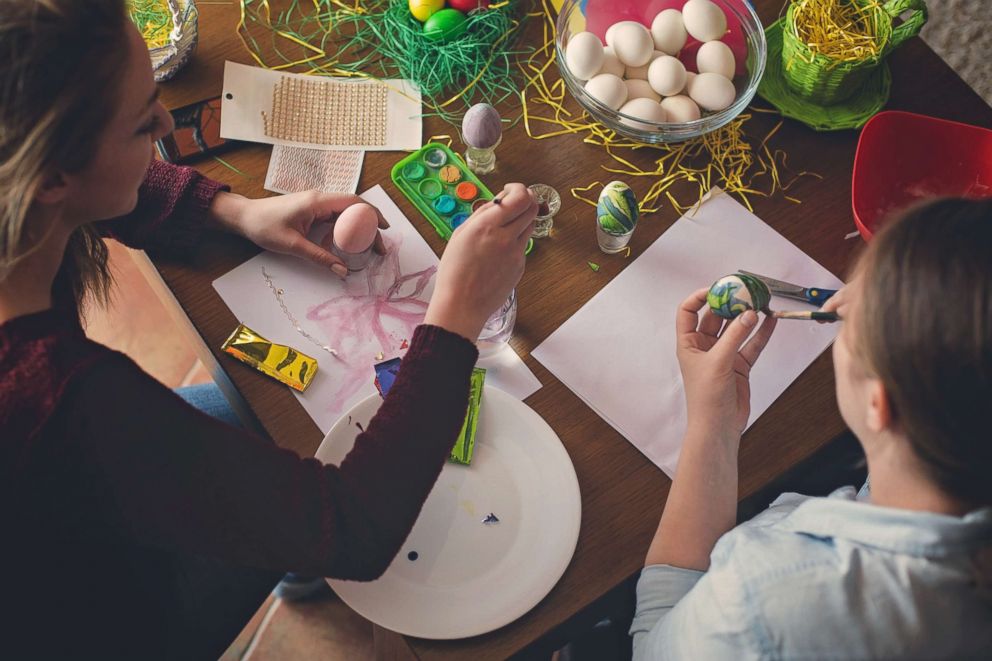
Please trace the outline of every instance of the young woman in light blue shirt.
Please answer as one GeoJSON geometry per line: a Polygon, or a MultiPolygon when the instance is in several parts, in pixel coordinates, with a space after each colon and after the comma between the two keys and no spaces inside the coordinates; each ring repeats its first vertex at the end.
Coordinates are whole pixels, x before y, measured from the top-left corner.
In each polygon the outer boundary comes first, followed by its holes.
{"type": "Polygon", "coordinates": [[[637,610],[631,630],[635,659],[743,659],[992,658],[992,293],[992,201],[945,199],[908,211],[877,235],[857,267],[855,279],[827,305],[845,319],[833,348],[838,406],[844,419],[864,447],[872,488],[843,488],[823,499],[785,493],[755,519],[734,528],[738,490],[737,451],[749,411],[748,373],[771,336],[775,322],[748,312],[721,329],[721,320],[704,311],[706,289],[691,295],[678,310],[678,355],[685,386],[689,423],[675,480],[638,584],[637,610]]]}

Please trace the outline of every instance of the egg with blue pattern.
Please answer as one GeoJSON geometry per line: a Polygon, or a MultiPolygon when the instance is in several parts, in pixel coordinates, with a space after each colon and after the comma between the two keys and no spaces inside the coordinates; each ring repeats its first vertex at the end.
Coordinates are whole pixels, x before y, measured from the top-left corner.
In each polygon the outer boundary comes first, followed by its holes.
{"type": "Polygon", "coordinates": [[[635,228],[639,214],[638,205],[635,195],[628,185],[620,181],[612,181],[605,186],[599,197],[597,205],[597,221],[601,229],[608,234],[617,235],[626,235],[635,228]]]}
{"type": "Polygon", "coordinates": [[[770,300],[770,292],[766,284],[761,280],[742,274],[736,274],[722,277],[712,285],[707,294],[707,302],[710,309],[715,315],[727,319],[733,319],[747,310],[765,310],[770,300]]]}

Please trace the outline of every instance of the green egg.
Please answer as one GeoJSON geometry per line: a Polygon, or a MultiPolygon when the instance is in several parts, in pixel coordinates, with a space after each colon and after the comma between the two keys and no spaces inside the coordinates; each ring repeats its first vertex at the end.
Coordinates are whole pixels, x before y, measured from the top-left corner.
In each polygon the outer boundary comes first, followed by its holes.
{"type": "Polygon", "coordinates": [[[423,28],[424,36],[433,41],[445,42],[461,36],[465,32],[467,19],[464,13],[457,10],[448,8],[440,10],[429,17],[424,24],[423,28]]]}

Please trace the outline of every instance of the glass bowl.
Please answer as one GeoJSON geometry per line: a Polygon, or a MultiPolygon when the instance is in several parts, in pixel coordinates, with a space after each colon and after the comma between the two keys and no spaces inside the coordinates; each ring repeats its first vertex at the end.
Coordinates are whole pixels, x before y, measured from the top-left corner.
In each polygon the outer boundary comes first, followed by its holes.
{"type": "Polygon", "coordinates": [[[616,20],[639,20],[649,26],[656,12],[669,8],[681,9],[685,0],[658,0],[634,2],[627,0],[564,0],[556,22],[556,59],[561,76],[573,97],[596,121],[624,136],[643,143],[681,142],[707,133],[727,124],[746,108],[755,94],[760,80],[764,72],[767,48],[764,31],[757,14],[746,0],[711,0],[725,12],[731,31],[737,24],[741,28],[748,51],[745,63],[746,74],[735,76],[734,82],[737,92],[736,100],[730,107],[718,112],[705,112],[700,119],[681,123],[657,123],[626,115],[605,105],[584,91],[584,83],[569,72],[565,57],[565,50],[571,37],[587,29],[587,19],[594,11],[599,24],[592,31],[606,30],[602,20],[602,15],[612,13],[616,20]],[[648,130],[633,127],[623,123],[623,119],[649,126],[648,130]]]}

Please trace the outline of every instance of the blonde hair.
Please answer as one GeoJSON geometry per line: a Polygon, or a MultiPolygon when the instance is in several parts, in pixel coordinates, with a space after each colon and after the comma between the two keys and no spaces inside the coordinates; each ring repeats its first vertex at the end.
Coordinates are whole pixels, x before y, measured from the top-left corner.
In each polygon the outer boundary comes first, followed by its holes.
{"type": "MultiPolygon", "coordinates": [[[[126,16],[123,0],[1,0],[0,5],[0,279],[37,246],[47,228],[31,227],[27,218],[44,177],[53,171],[76,172],[86,167],[95,151],[97,139],[113,114],[119,91],[119,68],[127,53],[126,16]]],[[[111,281],[106,248],[94,226],[82,226],[70,236],[56,286],[69,288],[80,308],[88,294],[105,301],[111,281]]]]}

